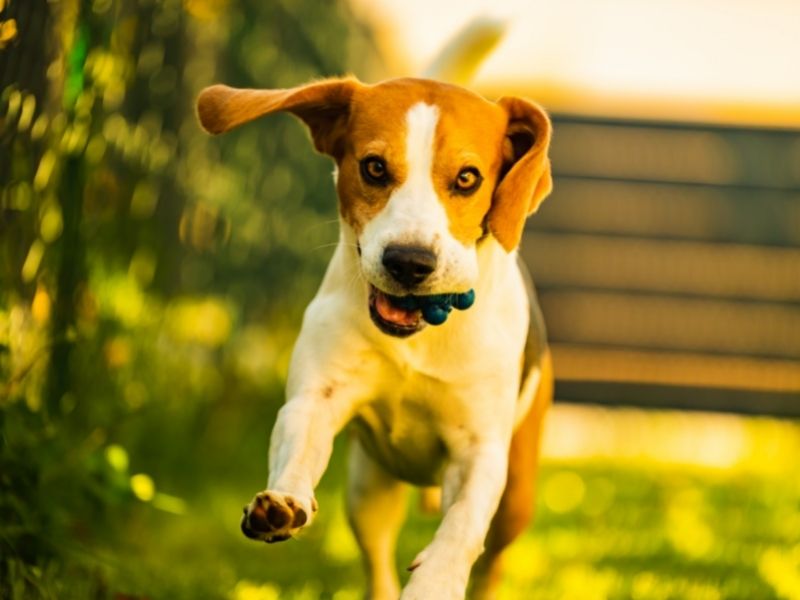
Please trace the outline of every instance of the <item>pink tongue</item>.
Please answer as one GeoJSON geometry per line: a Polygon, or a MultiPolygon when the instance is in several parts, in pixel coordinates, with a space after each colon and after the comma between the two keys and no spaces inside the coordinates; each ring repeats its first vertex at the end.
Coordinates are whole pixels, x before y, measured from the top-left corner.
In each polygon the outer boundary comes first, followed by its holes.
{"type": "Polygon", "coordinates": [[[387,321],[399,325],[405,326],[416,325],[419,319],[418,310],[411,311],[395,307],[390,302],[386,295],[381,292],[376,290],[375,307],[380,316],[387,321]]]}

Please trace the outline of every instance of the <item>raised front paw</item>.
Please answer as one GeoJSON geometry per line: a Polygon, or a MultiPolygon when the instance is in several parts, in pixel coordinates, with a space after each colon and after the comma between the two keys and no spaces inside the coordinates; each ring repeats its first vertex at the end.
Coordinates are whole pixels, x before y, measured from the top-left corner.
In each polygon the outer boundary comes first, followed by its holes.
{"type": "Polygon", "coordinates": [[[302,502],[292,496],[278,492],[270,491],[262,491],[257,494],[249,505],[245,506],[241,524],[242,532],[249,538],[272,543],[287,540],[309,522],[309,510],[316,512],[317,508],[316,502],[313,498],[307,503],[308,507],[304,508],[302,502]]]}

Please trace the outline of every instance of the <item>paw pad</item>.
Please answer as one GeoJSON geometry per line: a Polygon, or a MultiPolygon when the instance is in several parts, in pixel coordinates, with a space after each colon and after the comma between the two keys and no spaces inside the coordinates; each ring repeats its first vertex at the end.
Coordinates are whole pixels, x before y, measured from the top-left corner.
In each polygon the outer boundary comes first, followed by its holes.
{"type": "MultiPolygon", "coordinates": [[[[290,538],[300,528],[309,523],[308,515],[297,500],[290,496],[274,492],[265,491],[258,494],[249,505],[244,507],[241,528],[245,536],[252,539],[262,540],[268,543],[283,541],[290,538]]],[[[312,510],[316,509],[316,501],[312,499],[312,510]]]]}

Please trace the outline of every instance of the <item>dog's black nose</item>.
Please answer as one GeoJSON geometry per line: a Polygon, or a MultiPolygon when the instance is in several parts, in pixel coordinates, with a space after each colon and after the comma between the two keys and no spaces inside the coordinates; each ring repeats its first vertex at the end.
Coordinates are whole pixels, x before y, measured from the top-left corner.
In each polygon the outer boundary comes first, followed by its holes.
{"type": "Polygon", "coordinates": [[[421,283],[435,270],[437,261],[436,256],[432,251],[421,247],[411,246],[388,246],[383,253],[382,262],[389,274],[398,282],[407,287],[412,287],[421,283]]]}

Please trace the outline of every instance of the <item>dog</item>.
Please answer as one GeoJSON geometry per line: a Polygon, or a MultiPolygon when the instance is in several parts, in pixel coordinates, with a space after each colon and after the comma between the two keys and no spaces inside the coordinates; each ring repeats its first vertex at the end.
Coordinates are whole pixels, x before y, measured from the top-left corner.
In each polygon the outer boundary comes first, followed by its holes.
{"type": "Polygon", "coordinates": [[[269,542],[284,541],[311,524],[319,508],[313,492],[328,464],[335,436],[347,426],[350,431],[347,508],[352,529],[365,559],[370,599],[453,599],[465,597],[469,584],[476,597],[490,598],[497,592],[502,551],[525,527],[533,512],[537,455],[543,419],[552,397],[553,374],[542,317],[529,278],[515,255],[526,221],[553,188],[548,149],[552,124],[541,106],[516,96],[492,102],[464,88],[427,79],[404,78],[368,85],[348,77],[317,81],[289,89],[237,89],[217,84],[200,92],[197,109],[202,127],[211,134],[223,133],[259,117],[282,111],[295,115],[308,126],[316,150],[334,158],[341,236],[317,294],[307,308],[289,368],[285,403],[280,410],[270,440],[268,485],[245,508],[241,528],[248,537],[269,542]],[[404,517],[407,485],[440,486],[442,519],[432,541],[412,560],[410,579],[401,591],[394,563],[394,545],[404,517]],[[460,294],[474,296],[474,306],[444,314],[447,322],[432,326],[413,303],[460,294]]]}

